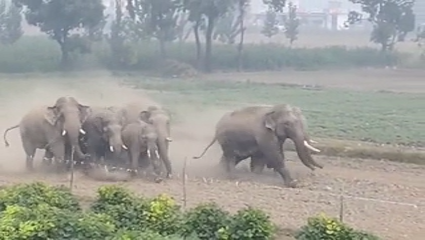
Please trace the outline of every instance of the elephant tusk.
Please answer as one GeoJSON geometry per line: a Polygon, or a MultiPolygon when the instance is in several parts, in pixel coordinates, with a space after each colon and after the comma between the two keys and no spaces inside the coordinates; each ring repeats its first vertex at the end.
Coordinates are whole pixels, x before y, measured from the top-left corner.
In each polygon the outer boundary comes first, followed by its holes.
{"type": "Polygon", "coordinates": [[[171,137],[167,137],[166,140],[168,142],[172,142],[173,141],[171,137]]]}
{"type": "Polygon", "coordinates": [[[318,142],[311,139],[310,138],[310,143],[318,143],[318,142]]]}
{"type": "Polygon", "coordinates": [[[62,135],[63,136],[65,136],[67,132],[65,131],[67,130],[63,130],[62,135]]]}
{"type": "Polygon", "coordinates": [[[126,150],[128,150],[127,146],[126,145],[122,145],[122,148],[126,150]]]}
{"type": "Polygon", "coordinates": [[[304,145],[309,149],[315,152],[322,152],[318,149],[313,147],[314,146],[309,145],[309,143],[308,142],[304,140],[304,145]]]}
{"type": "Polygon", "coordinates": [[[113,152],[114,152],[114,147],[112,146],[110,146],[110,151],[113,152]]]}
{"type": "Polygon", "coordinates": [[[151,158],[151,154],[149,150],[147,150],[147,154],[148,158],[151,158]]]}
{"type": "Polygon", "coordinates": [[[160,159],[160,156],[157,150],[155,150],[156,157],[159,159],[160,159]]]}
{"type": "Polygon", "coordinates": [[[87,133],[82,129],[80,129],[79,132],[84,135],[87,133]]]}

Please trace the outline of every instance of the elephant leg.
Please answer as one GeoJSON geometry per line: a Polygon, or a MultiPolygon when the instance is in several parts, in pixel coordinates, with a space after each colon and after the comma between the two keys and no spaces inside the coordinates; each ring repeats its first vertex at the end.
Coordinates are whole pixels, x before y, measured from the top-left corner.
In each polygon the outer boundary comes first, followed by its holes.
{"type": "Polygon", "coordinates": [[[236,158],[235,156],[228,154],[229,155],[223,154],[221,160],[225,165],[226,171],[229,179],[235,179],[235,174],[236,158]]]}
{"type": "Polygon", "coordinates": [[[138,172],[138,167],[139,163],[140,153],[138,150],[132,149],[129,152],[130,161],[131,167],[130,167],[132,175],[133,176],[137,176],[138,172]]]}
{"type": "Polygon", "coordinates": [[[51,165],[53,160],[54,155],[53,154],[49,149],[46,149],[45,152],[44,156],[42,162],[43,160],[43,164],[47,165],[51,165]]]}
{"type": "Polygon", "coordinates": [[[54,162],[56,166],[56,170],[60,171],[64,170],[64,167],[66,167],[65,156],[65,143],[62,141],[57,141],[59,142],[52,143],[50,146],[50,150],[53,154],[54,158],[54,162]]]}
{"type": "Polygon", "coordinates": [[[26,169],[31,172],[32,171],[34,170],[33,161],[34,156],[36,151],[36,148],[33,143],[27,140],[24,140],[23,143],[23,147],[26,154],[26,169]]]}
{"type": "Polygon", "coordinates": [[[258,174],[261,174],[263,171],[266,165],[264,160],[265,160],[263,155],[261,154],[258,154],[251,156],[250,168],[251,172],[258,174]]]}

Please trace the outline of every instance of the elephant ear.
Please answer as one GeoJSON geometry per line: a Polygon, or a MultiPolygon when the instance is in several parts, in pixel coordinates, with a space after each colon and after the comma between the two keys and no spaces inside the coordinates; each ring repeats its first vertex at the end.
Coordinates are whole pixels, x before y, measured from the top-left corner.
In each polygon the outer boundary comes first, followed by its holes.
{"type": "Polygon", "coordinates": [[[46,110],[44,116],[44,117],[48,123],[49,121],[49,123],[54,126],[57,122],[59,118],[59,114],[56,107],[55,106],[51,107],[49,105],[46,110]]]}
{"type": "Polygon", "coordinates": [[[264,117],[264,126],[268,129],[273,130],[271,131],[275,131],[276,127],[276,122],[273,116],[274,116],[275,111],[271,111],[267,113],[266,113],[264,117]]]}
{"type": "Polygon", "coordinates": [[[142,121],[150,124],[151,123],[150,119],[151,115],[151,112],[149,111],[141,111],[139,114],[140,121],[141,119],[142,121]]]}

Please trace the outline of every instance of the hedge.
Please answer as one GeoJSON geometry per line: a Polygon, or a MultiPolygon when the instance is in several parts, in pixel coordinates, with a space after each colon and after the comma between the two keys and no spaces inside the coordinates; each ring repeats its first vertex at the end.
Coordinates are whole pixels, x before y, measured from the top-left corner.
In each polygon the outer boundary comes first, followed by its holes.
{"type": "MultiPolygon", "coordinates": [[[[243,68],[247,71],[278,70],[289,69],[305,70],[368,67],[381,67],[400,62],[408,55],[395,52],[384,55],[379,49],[367,47],[348,48],[344,46],[337,46],[318,48],[292,48],[277,44],[244,44],[243,68]]],[[[7,73],[48,72],[58,70],[60,55],[59,47],[54,41],[42,36],[25,36],[11,46],[0,45],[0,72],[7,73]]],[[[121,51],[124,64],[117,64],[118,56],[112,56],[109,46],[105,42],[100,42],[93,45],[91,53],[83,56],[74,55],[74,64],[73,68],[77,70],[97,69],[132,70],[152,70],[156,68],[159,58],[157,42],[153,41],[144,41],[127,46],[121,51]]],[[[212,65],[215,70],[230,71],[238,68],[236,46],[232,45],[216,44],[213,47],[212,65]]],[[[168,58],[194,65],[195,61],[196,49],[194,43],[188,42],[186,43],[172,43],[167,45],[168,58]]]]}
{"type": "MultiPolygon", "coordinates": [[[[114,185],[103,186],[98,189],[97,196],[94,201],[87,209],[83,210],[76,197],[66,188],[46,185],[38,182],[29,184],[22,184],[3,188],[0,192],[0,240],[74,239],[85,240],[172,240],[176,239],[199,240],[267,240],[276,238],[276,227],[270,220],[269,216],[259,209],[248,207],[241,209],[234,214],[227,212],[214,203],[204,203],[183,212],[172,198],[164,194],[151,198],[137,196],[124,188],[114,185]]],[[[337,240],[348,240],[353,239],[374,240],[378,238],[370,234],[357,231],[331,218],[324,216],[309,218],[307,225],[302,227],[294,238],[302,240],[337,240]]]]}

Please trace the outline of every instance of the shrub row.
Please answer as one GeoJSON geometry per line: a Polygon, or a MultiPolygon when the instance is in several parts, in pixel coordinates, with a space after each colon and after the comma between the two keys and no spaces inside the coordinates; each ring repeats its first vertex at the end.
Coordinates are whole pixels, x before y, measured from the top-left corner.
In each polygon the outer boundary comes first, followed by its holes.
{"type": "MultiPolygon", "coordinates": [[[[385,54],[378,49],[366,47],[350,48],[338,46],[319,48],[292,48],[276,44],[244,44],[243,67],[246,71],[279,70],[287,68],[302,70],[360,67],[383,67],[400,61],[405,58],[404,54],[397,53],[385,54]]],[[[54,71],[58,69],[60,54],[58,45],[53,41],[41,36],[25,36],[13,45],[9,46],[0,45],[0,72],[7,73],[18,73],[38,71],[43,72],[54,71]]],[[[73,67],[79,70],[97,68],[104,68],[126,70],[151,70],[155,68],[159,59],[157,43],[145,41],[128,45],[121,52],[120,56],[112,56],[109,46],[105,43],[95,44],[90,55],[79,56],[73,67]],[[124,65],[117,64],[118,57],[124,65]]],[[[232,45],[215,44],[213,48],[212,65],[215,70],[230,71],[238,68],[236,47],[232,45]]],[[[173,43],[167,45],[168,58],[194,65],[196,53],[195,43],[173,43]]]]}
{"type": "MultiPolygon", "coordinates": [[[[103,186],[98,189],[97,196],[89,208],[83,211],[78,201],[67,188],[50,186],[40,183],[34,183],[6,187],[0,191],[0,240],[22,240],[54,239],[129,240],[170,240],[174,239],[223,240],[260,240],[274,239],[276,228],[265,213],[258,209],[250,207],[239,210],[236,214],[231,214],[212,203],[201,204],[187,211],[182,211],[173,199],[163,194],[153,198],[146,198],[137,196],[123,188],[113,185],[103,186]]],[[[300,229],[295,237],[300,240],[355,239],[373,240],[378,238],[366,233],[358,232],[331,218],[321,216],[309,219],[307,225],[300,229]]]]}

